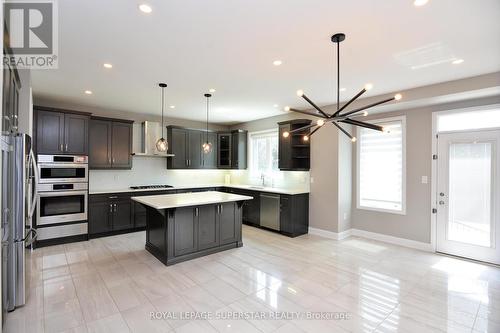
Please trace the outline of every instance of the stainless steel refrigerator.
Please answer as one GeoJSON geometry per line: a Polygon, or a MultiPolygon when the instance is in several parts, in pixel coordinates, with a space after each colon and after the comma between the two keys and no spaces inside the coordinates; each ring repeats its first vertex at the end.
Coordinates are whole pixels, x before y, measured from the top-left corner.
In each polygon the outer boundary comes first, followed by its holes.
{"type": "Polygon", "coordinates": [[[36,232],[33,228],[33,214],[35,210],[37,192],[36,187],[37,169],[32,148],[31,136],[24,134],[14,134],[2,137],[2,244],[2,283],[3,311],[11,311],[20,306],[24,305],[26,301],[30,276],[28,260],[31,250],[31,245],[36,238],[36,232]]]}

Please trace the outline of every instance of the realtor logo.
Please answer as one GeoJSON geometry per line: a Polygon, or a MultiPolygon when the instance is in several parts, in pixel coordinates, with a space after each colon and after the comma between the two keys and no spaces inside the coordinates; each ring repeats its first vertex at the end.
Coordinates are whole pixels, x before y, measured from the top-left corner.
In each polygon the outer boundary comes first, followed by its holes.
{"type": "Polygon", "coordinates": [[[18,68],[39,69],[57,69],[57,9],[55,0],[33,0],[29,1],[17,0],[11,0],[4,3],[5,29],[7,32],[5,44],[9,49],[6,55],[4,53],[4,64],[14,65],[18,68]]]}

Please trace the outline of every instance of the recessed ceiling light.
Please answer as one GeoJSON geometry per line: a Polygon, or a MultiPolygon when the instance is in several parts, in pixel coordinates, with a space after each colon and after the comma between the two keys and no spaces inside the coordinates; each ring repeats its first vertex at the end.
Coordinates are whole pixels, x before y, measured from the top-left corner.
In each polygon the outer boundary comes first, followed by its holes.
{"type": "Polygon", "coordinates": [[[110,69],[114,66],[112,64],[108,63],[104,63],[103,66],[105,68],[110,69]]]}
{"type": "Polygon", "coordinates": [[[463,63],[465,61],[462,59],[456,59],[452,61],[452,64],[456,64],[455,65],[463,63]]]}
{"type": "Polygon", "coordinates": [[[174,105],[170,105],[171,110],[172,109],[175,109],[176,106],[174,105]]]}
{"type": "Polygon", "coordinates": [[[152,10],[151,6],[150,6],[146,4],[142,4],[140,5],[139,6],[139,10],[145,13],[149,13],[148,14],[152,12],[152,10]]]}
{"type": "Polygon", "coordinates": [[[364,90],[368,90],[367,91],[372,89],[373,88],[373,84],[369,83],[367,83],[364,88],[366,89],[364,90]]]}
{"type": "Polygon", "coordinates": [[[346,88],[340,88],[340,92],[342,92],[346,91],[346,88]]]}
{"type": "Polygon", "coordinates": [[[93,92],[89,90],[85,90],[84,93],[88,95],[91,95],[93,92]]]}
{"type": "Polygon", "coordinates": [[[413,1],[414,6],[418,7],[423,6],[428,3],[428,0],[414,0],[414,3],[413,1]]]}
{"type": "Polygon", "coordinates": [[[215,93],[216,91],[216,89],[212,88],[210,89],[209,90],[210,93],[215,93]]]}
{"type": "Polygon", "coordinates": [[[276,66],[280,66],[282,63],[282,61],[280,60],[275,60],[274,62],[273,60],[273,65],[276,66]]]}
{"type": "Polygon", "coordinates": [[[274,104],[273,106],[274,108],[278,108],[280,106],[278,104],[274,104]]]}

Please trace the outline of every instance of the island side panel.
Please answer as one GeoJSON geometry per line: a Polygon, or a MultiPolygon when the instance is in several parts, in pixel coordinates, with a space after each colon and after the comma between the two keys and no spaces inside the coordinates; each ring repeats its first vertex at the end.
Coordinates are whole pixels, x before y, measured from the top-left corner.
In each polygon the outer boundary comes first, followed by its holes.
{"type": "Polygon", "coordinates": [[[167,215],[168,211],[162,210],[157,210],[146,205],[146,249],[154,255],[159,259],[166,264],[167,248],[167,215]]]}

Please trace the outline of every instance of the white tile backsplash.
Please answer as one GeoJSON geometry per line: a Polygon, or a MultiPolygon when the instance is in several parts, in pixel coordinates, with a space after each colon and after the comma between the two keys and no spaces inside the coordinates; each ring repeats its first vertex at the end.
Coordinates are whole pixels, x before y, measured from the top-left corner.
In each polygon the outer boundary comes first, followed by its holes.
{"type": "MultiPolygon", "coordinates": [[[[89,187],[90,191],[110,190],[116,190],[125,189],[134,185],[162,184],[177,185],[182,186],[216,184],[224,184],[226,176],[229,175],[231,184],[237,184],[260,185],[262,181],[257,177],[251,177],[249,170],[167,170],[166,165],[166,158],[146,157],[134,157],[132,170],[89,170],[89,187]]],[[[266,178],[266,186],[287,189],[309,189],[309,172],[279,172],[273,178],[269,177],[266,178]]]]}

